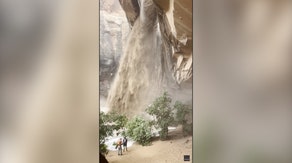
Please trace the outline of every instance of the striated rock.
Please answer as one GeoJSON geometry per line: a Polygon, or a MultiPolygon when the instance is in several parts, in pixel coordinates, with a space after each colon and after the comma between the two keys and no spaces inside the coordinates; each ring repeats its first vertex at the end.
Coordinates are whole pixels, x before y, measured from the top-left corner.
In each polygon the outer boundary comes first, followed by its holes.
{"type": "Polygon", "coordinates": [[[171,57],[169,57],[172,62],[172,66],[167,66],[171,70],[175,79],[179,84],[192,78],[192,49],[193,45],[192,38],[192,0],[188,0],[183,2],[179,1],[169,0],[164,1],[162,0],[153,0],[159,9],[158,10],[159,14],[158,14],[161,32],[163,37],[165,46],[170,46],[174,49],[171,53],[171,57]]]}
{"type": "Polygon", "coordinates": [[[139,6],[133,4],[134,1],[120,1],[126,14],[132,28],[129,35],[125,50],[120,62],[119,70],[111,87],[107,100],[107,104],[110,111],[123,113],[129,116],[133,116],[144,111],[147,106],[158,96],[164,91],[168,92],[174,101],[178,100],[191,105],[192,95],[192,48],[188,49],[191,41],[192,34],[185,31],[176,31],[174,17],[174,5],[173,1],[169,1],[166,12],[152,0],[136,0],[139,6]],[[136,18],[132,15],[138,15],[136,18]],[[134,21],[132,26],[132,21],[134,21]]]}
{"type": "MultiPolygon", "coordinates": [[[[172,72],[173,77],[177,83],[181,83],[188,80],[192,78],[192,62],[193,64],[192,55],[192,50],[193,46],[192,37],[192,0],[186,0],[182,3],[181,1],[167,0],[153,0],[153,2],[156,6],[158,14],[159,25],[161,34],[163,37],[164,50],[166,54],[163,59],[165,63],[162,63],[166,69],[172,72]]],[[[139,15],[140,7],[141,0],[132,0],[128,1],[124,0],[120,0],[121,5],[126,15],[130,25],[133,26],[134,23],[139,15]]]]}
{"type": "Polygon", "coordinates": [[[119,0],[120,3],[122,7],[126,14],[127,19],[131,26],[131,28],[138,17],[140,12],[140,9],[139,4],[137,0],[119,0]]]}
{"type": "Polygon", "coordinates": [[[113,0],[101,0],[100,3],[100,70],[99,74],[100,78],[100,94],[106,97],[108,93],[109,88],[115,73],[116,73],[120,58],[123,53],[127,36],[129,31],[129,25],[127,21],[126,17],[119,3],[113,0]]]}

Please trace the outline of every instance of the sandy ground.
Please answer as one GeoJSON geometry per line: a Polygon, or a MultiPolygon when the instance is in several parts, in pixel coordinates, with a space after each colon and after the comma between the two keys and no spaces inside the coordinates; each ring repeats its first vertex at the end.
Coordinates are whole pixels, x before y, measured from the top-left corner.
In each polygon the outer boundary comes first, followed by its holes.
{"type": "MultiPolygon", "coordinates": [[[[170,137],[170,139],[166,141],[161,141],[157,140],[153,141],[151,145],[149,146],[142,146],[138,144],[133,144],[130,148],[129,146],[128,151],[124,152],[122,156],[118,156],[117,151],[110,151],[106,156],[107,160],[111,163],[167,163],[186,163],[183,159],[184,155],[192,155],[192,137],[190,136],[184,137],[181,132],[181,128],[177,128],[176,130],[172,131],[169,133],[170,137]]],[[[192,161],[192,157],[190,161],[191,163],[192,161]]]]}

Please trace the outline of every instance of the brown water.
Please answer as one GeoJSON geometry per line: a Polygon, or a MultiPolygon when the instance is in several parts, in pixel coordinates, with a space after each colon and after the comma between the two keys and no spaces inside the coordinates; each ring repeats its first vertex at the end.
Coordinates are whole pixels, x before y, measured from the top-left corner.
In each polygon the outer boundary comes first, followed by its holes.
{"type": "Polygon", "coordinates": [[[158,19],[157,18],[157,12],[152,0],[141,0],[140,5],[143,9],[140,10],[140,17],[137,18],[129,35],[127,45],[120,61],[120,65],[114,81],[110,89],[107,103],[109,110],[127,114],[127,115],[132,116],[140,113],[156,98],[161,95],[164,90],[168,92],[174,100],[187,101],[191,105],[192,95],[192,82],[190,81],[181,85],[177,85],[171,74],[171,57],[172,51],[169,44],[163,44],[164,40],[161,36],[158,19]]]}
{"type": "Polygon", "coordinates": [[[146,8],[140,12],[146,12],[149,14],[139,14],[144,18],[142,19],[139,17],[134,24],[131,32],[130,32],[124,54],[123,54],[121,59],[119,68],[114,81],[111,87],[107,101],[108,107],[113,111],[117,111],[121,112],[126,113],[130,115],[134,114],[137,110],[142,110],[147,104],[152,97],[159,92],[159,85],[161,80],[160,76],[161,72],[160,59],[161,48],[159,38],[159,32],[157,24],[156,13],[152,1],[145,1],[145,5],[140,5],[146,8]]]}

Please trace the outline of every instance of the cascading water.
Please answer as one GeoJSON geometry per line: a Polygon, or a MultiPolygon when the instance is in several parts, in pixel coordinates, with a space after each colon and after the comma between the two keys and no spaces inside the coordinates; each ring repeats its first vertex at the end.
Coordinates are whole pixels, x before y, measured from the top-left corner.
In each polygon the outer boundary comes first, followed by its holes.
{"type": "Polygon", "coordinates": [[[107,101],[107,103],[109,110],[121,113],[124,113],[129,116],[132,116],[145,110],[146,107],[165,90],[174,95],[179,96],[183,99],[191,100],[192,95],[190,90],[187,95],[182,95],[181,92],[185,92],[185,90],[176,91],[179,87],[175,84],[175,80],[171,76],[170,66],[169,65],[172,52],[170,45],[162,37],[160,31],[157,8],[152,0],[140,0],[140,12],[139,16],[136,20],[128,37],[127,45],[120,61],[119,68],[111,87],[107,101]]]}
{"type": "Polygon", "coordinates": [[[128,115],[132,115],[138,110],[145,109],[149,101],[146,99],[152,99],[148,97],[151,97],[158,90],[159,86],[159,79],[161,71],[160,65],[160,57],[161,47],[159,44],[159,40],[157,37],[158,28],[157,27],[157,14],[153,2],[150,0],[142,0],[139,2],[143,3],[139,6],[145,6],[140,10],[141,12],[140,17],[136,20],[130,33],[125,51],[121,59],[119,69],[117,73],[114,81],[110,90],[107,103],[111,111],[116,111],[124,113],[128,115]]]}
{"type": "Polygon", "coordinates": [[[140,19],[140,21],[144,22],[145,21],[145,17],[144,4],[144,0],[139,0],[140,11],[139,15],[140,19]]]}

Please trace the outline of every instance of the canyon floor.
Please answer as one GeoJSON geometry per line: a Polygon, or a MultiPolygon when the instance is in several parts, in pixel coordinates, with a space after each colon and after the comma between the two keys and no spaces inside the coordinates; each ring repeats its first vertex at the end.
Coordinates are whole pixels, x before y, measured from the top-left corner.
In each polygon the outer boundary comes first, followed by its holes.
{"type": "Polygon", "coordinates": [[[178,129],[169,132],[170,140],[162,141],[158,140],[154,140],[150,146],[142,146],[136,143],[134,143],[130,148],[129,146],[128,151],[124,152],[122,156],[118,156],[117,151],[110,151],[106,156],[107,160],[111,163],[185,163],[184,159],[184,155],[191,155],[191,160],[188,162],[192,162],[192,140],[192,136],[188,136],[184,137],[182,134],[181,127],[176,128],[178,129]]]}

